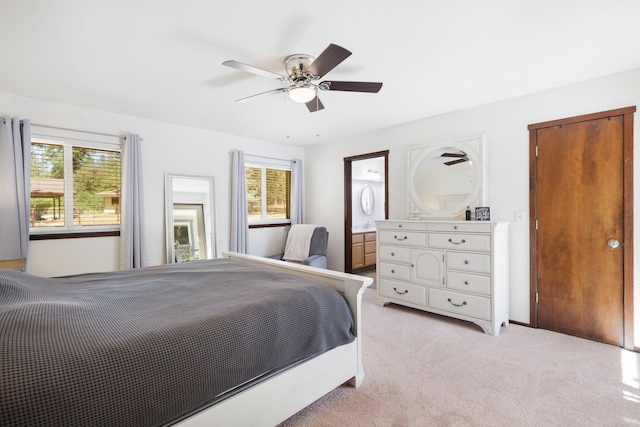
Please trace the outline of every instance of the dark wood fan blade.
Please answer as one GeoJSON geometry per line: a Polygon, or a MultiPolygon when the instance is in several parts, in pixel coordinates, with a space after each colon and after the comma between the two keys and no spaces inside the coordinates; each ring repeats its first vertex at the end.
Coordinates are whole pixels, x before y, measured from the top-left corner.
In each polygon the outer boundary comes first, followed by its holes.
{"type": "Polygon", "coordinates": [[[329,88],[325,90],[346,91],[358,92],[377,93],[381,88],[384,83],[370,82],[361,82],[339,81],[325,81],[320,83],[319,86],[322,90],[324,86],[329,88]]]}
{"type": "Polygon", "coordinates": [[[313,62],[308,68],[307,71],[315,76],[322,77],[351,55],[351,52],[335,44],[330,44],[313,62]]]}
{"type": "Polygon", "coordinates": [[[279,93],[286,92],[288,88],[279,88],[277,89],[276,89],[261,93],[257,94],[247,97],[236,100],[236,102],[245,102],[250,101],[256,98],[268,95],[278,94],[279,93]]]}
{"type": "Polygon", "coordinates": [[[286,80],[286,77],[282,75],[266,70],[253,66],[249,65],[233,60],[229,60],[222,63],[223,65],[243,71],[269,78],[274,78],[280,80],[286,80]]]}
{"type": "Polygon", "coordinates": [[[315,112],[324,109],[324,107],[322,103],[317,95],[314,99],[306,103],[306,105],[310,112],[315,112]]]}
{"type": "Polygon", "coordinates": [[[463,157],[465,158],[462,158],[454,160],[447,162],[443,163],[448,166],[449,166],[460,163],[465,162],[469,160],[467,157],[463,157]]]}
{"type": "Polygon", "coordinates": [[[441,153],[441,157],[453,157],[460,158],[465,157],[467,156],[465,152],[462,151],[458,153],[450,153],[446,152],[442,154],[441,153]]]}

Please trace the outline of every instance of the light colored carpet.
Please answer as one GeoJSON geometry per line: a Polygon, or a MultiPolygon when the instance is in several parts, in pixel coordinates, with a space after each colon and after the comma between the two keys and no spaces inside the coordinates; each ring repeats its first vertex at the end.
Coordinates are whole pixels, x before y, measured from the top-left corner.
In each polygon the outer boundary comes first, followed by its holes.
{"type": "Polygon", "coordinates": [[[617,347],[543,330],[514,325],[502,329],[500,336],[496,338],[483,334],[480,328],[472,324],[395,305],[377,307],[375,290],[367,289],[363,299],[363,337],[365,380],[357,389],[343,385],[284,422],[280,427],[330,426],[640,426],[640,354],[623,350],[617,347]]]}

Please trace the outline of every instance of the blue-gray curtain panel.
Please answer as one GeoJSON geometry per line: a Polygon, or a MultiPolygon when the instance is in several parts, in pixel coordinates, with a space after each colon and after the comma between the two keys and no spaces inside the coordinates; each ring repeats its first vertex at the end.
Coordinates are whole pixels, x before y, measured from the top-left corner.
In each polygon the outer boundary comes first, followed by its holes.
{"type": "Polygon", "coordinates": [[[247,253],[248,245],[248,214],[246,194],[245,164],[243,151],[235,150],[232,155],[231,180],[231,201],[230,224],[230,243],[229,247],[231,251],[242,253],[247,253]]]}
{"type": "Polygon", "coordinates": [[[141,140],[138,134],[129,134],[125,139],[122,148],[122,166],[121,213],[120,244],[120,269],[127,269],[143,267],[148,265],[148,261],[145,238],[144,225],[144,195],[142,181],[142,167],[141,140]]]}
{"type": "Polygon", "coordinates": [[[31,148],[30,121],[6,116],[0,119],[0,260],[27,259],[30,219],[30,153],[31,148]]]}
{"type": "Polygon", "coordinates": [[[304,208],[305,203],[304,190],[304,175],[302,163],[303,160],[295,159],[291,161],[291,209],[290,213],[291,217],[291,224],[304,224],[305,211],[304,208]]]}

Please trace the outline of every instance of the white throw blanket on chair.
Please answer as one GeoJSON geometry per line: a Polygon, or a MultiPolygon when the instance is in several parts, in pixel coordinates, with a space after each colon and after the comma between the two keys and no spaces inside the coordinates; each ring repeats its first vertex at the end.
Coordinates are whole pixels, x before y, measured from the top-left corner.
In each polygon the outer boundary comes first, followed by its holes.
{"type": "Polygon", "coordinates": [[[301,262],[309,256],[310,242],[314,231],[317,227],[316,225],[306,224],[297,224],[291,226],[288,234],[283,260],[301,262]]]}

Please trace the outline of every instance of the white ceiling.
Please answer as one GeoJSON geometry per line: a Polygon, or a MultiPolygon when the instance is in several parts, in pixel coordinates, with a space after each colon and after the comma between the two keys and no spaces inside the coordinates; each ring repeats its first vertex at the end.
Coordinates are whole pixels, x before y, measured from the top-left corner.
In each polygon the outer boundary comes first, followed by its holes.
{"type": "Polygon", "coordinates": [[[0,0],[0,39],[2,43],[0,66],[0,91],[270,141],[300,145],[317,144],[431,116],[505,99],[640,66],[640,1],[634,0],[375,0],[327,0],[316,2],[222,0],[0,0]],[[235,103],[236,99],[285,86],[280,82],[222,66],[223,61],[232,59],[283,74],[283,58],[293,53],[319,54],[330,43],[341,45],[354,53],[325,77],[329,80],[382,81],[384,85],[378,94],[323,92],[320,97],[326,109],[310,114],[304,105],[291,103],[283,93],[246,103],[235,103]]]}

